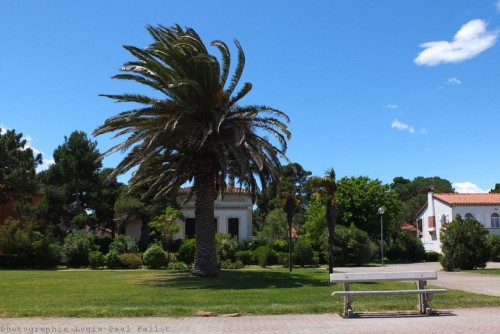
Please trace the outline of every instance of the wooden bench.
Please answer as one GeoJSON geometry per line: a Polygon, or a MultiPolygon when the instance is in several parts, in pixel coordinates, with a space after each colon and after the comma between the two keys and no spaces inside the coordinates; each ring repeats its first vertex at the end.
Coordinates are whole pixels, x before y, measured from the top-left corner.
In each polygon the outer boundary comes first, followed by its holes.
{"type": "Polygon", "coordinates": [[[342,273],[330,274],[330,283],[343,283],[343,291],[334,291],[331,296],[343,296],[344,300],[344,315],[350,318],[353,316],[352,306],[351,305],[355,296],[366,295],[395,295],[416,294],[418,298],[418,305],[419,313],[429,315],[433,312],[428,303],[432,299],[434,293],[446,293],[447,289],[425,289],[428,280],[437,280],[437,273],[434,271],[426,271],[422,272],[416,271],[410,272],[389,272],[367,273],[342,273]],[[360,290],[351,291],[349,285],[351,283],[381,282],[382,281],[416,281],[416,289],[408,290],[378,290],[358,291],[360,290]]]}

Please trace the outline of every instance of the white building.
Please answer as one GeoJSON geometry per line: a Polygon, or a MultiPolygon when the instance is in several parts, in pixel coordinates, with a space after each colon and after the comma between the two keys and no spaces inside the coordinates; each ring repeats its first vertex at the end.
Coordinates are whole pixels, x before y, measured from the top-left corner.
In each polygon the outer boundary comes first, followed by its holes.
{"type": "MultiPolygon", "coordinates": [[[[219,195],[214,204],[214,222],[216,225],[216,232],[219,233],[229,234],[240,241],[245,240],[252,236],[252,221],[253,205],[249,191],[245,189],[236,187],[228,187],[223,200],[219,195]]],[[[179,224],[181,228],[179,232],[176,236],[177,239],[185,239],[194,237],[196,235],[194,210],[195,208],[195,195],[190,201],[183,205],[181,209],[184,216],[184,221],[179,220],[179,224]]],[[[182,203],[190,188],[182,188],[179,194],[178,201],[182,203]]]]}
{"type": "MultiPolygon", "coordinates": [[[[217,233],[222,233],[229,234],[240,241],[245,240],[252,236],[252,221],[253,205],[249,191],[245,189],[236,187],[228,187],[223,199],[219,196],[214,203],[214,215],[217,233]]],[[[194,209],[195,201],[195,195],[186,204],[182,204],[191,188],[182,188],[179,193],[178,201],[183,206],[181,208],[184,219],[178,219],[177,222],[180,226],[180,231],[175,235],[174,239],[186,239],[195,237],[196,233],[194,209]]],[[[140,220],[136,219],[130,221],[125,224],[125,234],[129,235],[139,240],[143,232],[141,228],[143,223],[140,220]]]]}
{"type": "Polygon", "coordinates": [[[493,234],[500,235],[500,193],[434,193],[434,187],[429,188],[427,204],[417,213],[417,229],[426,251],[432,251],[441,252],[440,231],[444,223],[454,220],[455,216],[459,214],[464,218],[474,218],[481,223],[489,234],[493,234]]]}

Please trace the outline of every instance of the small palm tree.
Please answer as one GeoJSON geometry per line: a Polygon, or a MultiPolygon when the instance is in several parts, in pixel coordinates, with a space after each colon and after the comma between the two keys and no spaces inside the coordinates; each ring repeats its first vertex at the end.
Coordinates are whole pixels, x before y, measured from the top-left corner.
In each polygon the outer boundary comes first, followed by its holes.
{"type": "Polygon", "coordinates": [[[114,171],[115,175],[137,168],[130,181],[131,191],[147,187],[148,191],[143,195],[159,197],[170,195],[177,192],[181,185],[192,181],[193,187],[189,197],[195,194],[196,240],[196,249],[193,273],[200,275],[218,275],[215,247],[214,202],[218,195],[223,196],[228,182],[247,187],[254,196],[257,191],[278,178],[281,167],[280,157],[288,161],[285,155],[287,143],[291,136],[286,124],[290,121],[286,114],[276,109],[261,105],[241,106],[237,103],[253,88],[250,83],[243,84],[238,92],[234,93],[244,69],[245,57],[239,42],[234,40],[238,53],[237,65],[229,81],[231,58],[228,46],[224,42],[216,40],[211,43],[221,53],[221,62],[208,52],[198,34],[192,29],[179,27],[160,27],[147,26],[147,30],[155,41],[144,49],[131,46],[124,47],[137,59],[125,64],[115,78],[134,81],[151,88],[157,93],[153,96],[138,94],[104,95],[118,102],[134,102],[138,107],[111,117],[94,131],[95,135],[113,132],[117,136],[127,136],[124,141],[108,150],[105,155],[124,150],[129,152],[114,171]],[[267,133],[276,138],[280,146],[276,147],[266,137],[267,133]]]}
{"type": "Polygon", "coordinates": [[[337,188],[335,170],[332,168],[326,171],[324,177],[311,177],[310,184],[312,188],[317,194],[318,199],[326,197],[326,221],[328,232],[329,273],[333,273],[333,249],[338,212],[336,202],[336,192],[337,188]]]}

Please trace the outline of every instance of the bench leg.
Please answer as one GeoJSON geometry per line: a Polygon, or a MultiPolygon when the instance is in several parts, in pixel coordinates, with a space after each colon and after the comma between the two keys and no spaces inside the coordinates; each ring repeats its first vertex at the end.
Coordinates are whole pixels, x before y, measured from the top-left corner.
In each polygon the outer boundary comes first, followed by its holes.
{"type": "Polygon", "coordinates": [[[353,300],[352,296],[344,296],[344,315],[348,317],[349,318],[353,317],[352,302],[353,300]]]}
{"type": "MultiPolygon", "coordinates": [[[[432,300],[433,296],[432,292],[427,294],[419,294],[418,297],[418,305],[419,313],[422,314],[430,315],[432,314],[432,310],[430,306],[429,307],[428,302],[432,300]]],[[[427,281],[421,280],[416,282],[418,291],[419,290],[423,290],[425,289],[425,285],[427,285],[427,281]]]]}
{"type": "MultiPolygon", "coordinates": [[[[353,312],[352,308],[353,296],[349,295],[345,295],[344,298],[344,316],[346,316],[349,318],[353,317],[353,312]]],[[[344,291],[349,291],[349,283],[343,283],[344,291]]]]}

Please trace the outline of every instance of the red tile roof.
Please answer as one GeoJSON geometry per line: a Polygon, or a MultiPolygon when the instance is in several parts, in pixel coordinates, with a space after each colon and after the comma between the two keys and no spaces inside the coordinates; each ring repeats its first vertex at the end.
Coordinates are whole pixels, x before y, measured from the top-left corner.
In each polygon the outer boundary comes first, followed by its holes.
{"type": "Polygon", "coordinates": [[[404,224],[399,228],[403,231],[410,232],[417,232],[417,228],[413,225],[408,223],[406,223],[404,224]]]}
{"type": "Polygon", "coordinates": [[[500,205],[500,193],[439,193],[433,194],[434,198],[435,198],[450,205],[500,205]]]}
{"type": "MultiPolygon", "coordinates": [[[[238,187],[233,187],[228,185],[226,188],[226,193],[229,194],[237,194],[242,193],[247,194],[250,192],[247,189],[238,187]]],[[[181,194],[185,194],[189,193],[190,190],[191,192],[192,187],[184,187],[179,190],[180,195],[181,194]]]]}

